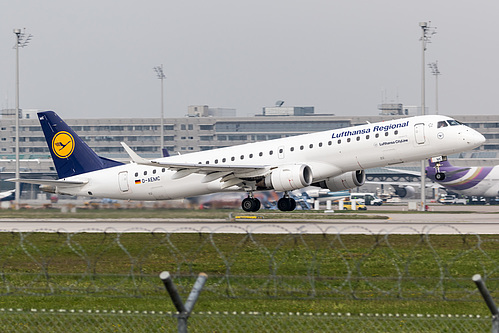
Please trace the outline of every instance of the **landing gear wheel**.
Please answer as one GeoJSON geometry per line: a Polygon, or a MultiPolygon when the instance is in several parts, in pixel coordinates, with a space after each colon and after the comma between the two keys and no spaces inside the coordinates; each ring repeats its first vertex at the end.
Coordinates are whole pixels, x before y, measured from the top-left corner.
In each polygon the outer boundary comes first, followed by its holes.
{"type": "Polygon", "coordinates": [[[259,210],[261,206],[261,204],[259,200],[255,198],[253,198],[247,197],[249,198],[245,198],[242,202],[242,209],[247,212],[255,212],[259,210]]]}
{"type": "Polygon", "coordinates": [[[443,181],[445,178],[445,174],[441,172],[437,172],[435,175],[435,179],[438,181],[443,181]]]}
{"type": "Polygon", "coordinates": [[[284,198],[279,199],[277,205],[279,210],[284,211],[293,211],[296,207],[296,201],[292,198],[286,197],[282,197],[284,198]]]}

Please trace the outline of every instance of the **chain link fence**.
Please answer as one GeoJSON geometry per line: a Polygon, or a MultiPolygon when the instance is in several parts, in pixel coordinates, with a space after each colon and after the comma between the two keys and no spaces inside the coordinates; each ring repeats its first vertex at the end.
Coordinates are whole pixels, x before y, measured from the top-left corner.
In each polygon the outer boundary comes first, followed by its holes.
{"type": "MultiPolygon", "coordinates": [[[[356,332],[425,332],[483,332],[490,331],[492,318],[467,315],[418,315],[396,314],[360,314],[356,315],[337,313],[267,313],[251,312],[247,313],[211,312],[200,312],[191,314],[188,327],[189,332],[225,332],[229,333],[248,332],[356,332]]],[[[168,312],[141,311],[42,310],[0,309],[0,331],[5,332],[95,332],[177,332],[176,314],[168,312]]]]}

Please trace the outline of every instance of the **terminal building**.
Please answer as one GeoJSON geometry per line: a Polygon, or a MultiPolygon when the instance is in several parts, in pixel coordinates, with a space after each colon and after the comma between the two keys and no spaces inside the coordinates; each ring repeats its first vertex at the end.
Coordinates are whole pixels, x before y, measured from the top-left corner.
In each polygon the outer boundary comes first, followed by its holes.
{"type": "MultiPolygon", "coordinates": [[[[333,114],[316,114],[313,107],[285,107],[281,105],[263,108],[263,113],[250,117],[236,117],[236,110],[228,108],[211,108],[205,105],[189,106],[186,117],[164,119],[164,146],[171,154],[183,154],[241,144],[287,137],[314,132],[328,130],[410,116],[417,114],[417,107],[406,107],[401,104],[383,104],[378,106],[379,114],[374,116],[337,116],[333,114]]],[[[101,156],[127,162],[128,156],[119,142],[125,142],[140,155],[146,158],[161,158],[160,118],[128,118],[68,119],[60,115],[85,142],[101,156]]],[[[37,110],[22,110],[22,118],[20,122],[19,147],[21,171],[23,177],[57,177],[45,139],[36,115],[37,110]]],[[[488,165],[499,164],[499,116],[491,115],[454,116],[456,119],[484,134],[487,139],[485,144],[473,151],[450,157],[460,159],[455,165],[488,165]]],[[[3,110],[0,125],[0,179],[13,177],[15,170],[15,125],[14,110],[3,110]]]]}

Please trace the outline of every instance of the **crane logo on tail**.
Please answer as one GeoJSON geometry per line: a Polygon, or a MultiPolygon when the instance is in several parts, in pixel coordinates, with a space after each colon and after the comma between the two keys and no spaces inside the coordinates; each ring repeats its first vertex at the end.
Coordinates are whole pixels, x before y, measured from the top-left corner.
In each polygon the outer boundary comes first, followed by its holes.
{"type": "Polygon", "coordinates": [[[74,140],[73,136],[69,133],[65,131],[62,131],[55,134],[52,140],[52,150],[57,157],[62,158],[67,158],[73,153],[74,149],[74,140]]]}

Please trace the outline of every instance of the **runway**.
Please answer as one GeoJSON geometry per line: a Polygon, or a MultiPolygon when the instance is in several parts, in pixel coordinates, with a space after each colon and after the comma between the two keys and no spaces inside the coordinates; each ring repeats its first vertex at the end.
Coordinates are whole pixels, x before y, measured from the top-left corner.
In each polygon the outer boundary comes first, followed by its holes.
{"type": "Polygon", "coordinates": [[[0,219],[0,232],[6,232],[18,231],[25,232],[60,232],[65,233],[88,232],[156,232],[179,233],[295,233],[360,234],[475,234],[499,234],[499,215],[490,212],[464,213],[441,213],[437,212],[420,214],[408,213],[389,213],[377,212],[376,215],[388,217],[388,219],[327,219],[325,214],[325,219],[303,220],[257,219],[240,219],[236,220],[222,219],[133,219],[73,219],[47,219],[43,220],[23,219],[0,219]]]}

